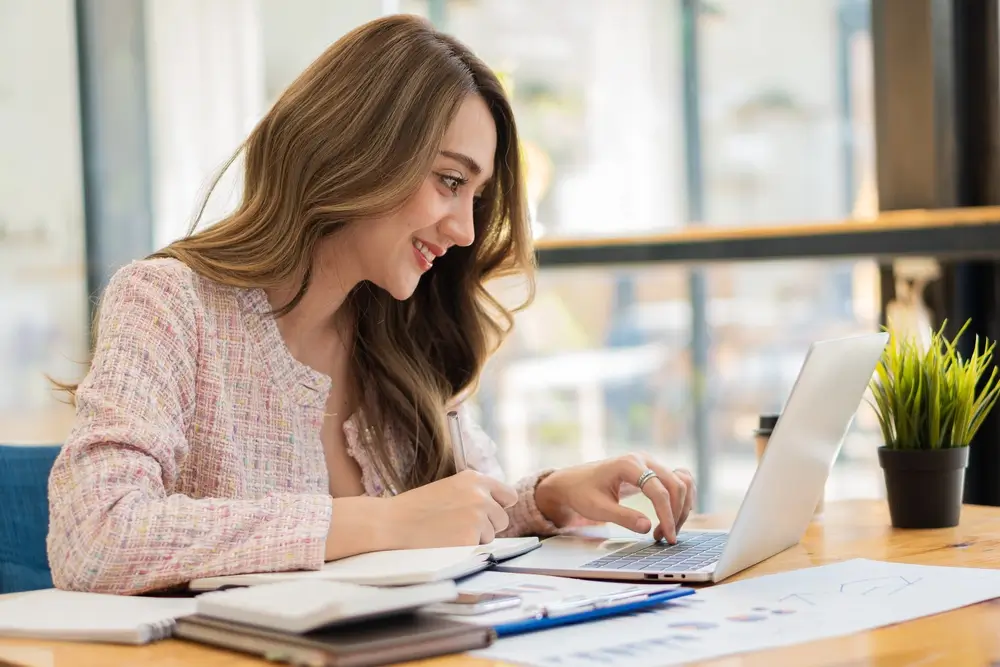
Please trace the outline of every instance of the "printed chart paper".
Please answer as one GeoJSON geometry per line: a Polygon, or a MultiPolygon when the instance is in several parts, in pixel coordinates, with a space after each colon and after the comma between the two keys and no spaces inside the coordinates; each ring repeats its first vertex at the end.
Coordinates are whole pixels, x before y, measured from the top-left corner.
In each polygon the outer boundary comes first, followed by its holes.
{"type": "Polygon", "coordinates": [[[646,667],[667,666],[850,634],[942,612],[1000,597],[1000,570],[915,565],[858,559],[767,576],[701,589],[695,594],[657,608],[621,617],[501,639],[491,647],[472,655],[540,667],[615,667],[640,664],[646,667]]]}

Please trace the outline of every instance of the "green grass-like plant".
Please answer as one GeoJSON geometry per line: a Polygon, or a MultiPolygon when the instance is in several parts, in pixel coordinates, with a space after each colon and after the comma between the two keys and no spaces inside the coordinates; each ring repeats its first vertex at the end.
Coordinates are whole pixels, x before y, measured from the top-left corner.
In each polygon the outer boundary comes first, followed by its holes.
{"type": "Polygon", "coordinates": [[[882,432],[885,446],[891,449],[916,450],[932,450],[968,446],[997,400],[1000,389],[997,366],[991,365],[995,343],[985,340],[981,349],[978,335],[971,356],[964,360],[956,348],[958,341],[969,325],[968,320],[951,341],[944,337],[944,326],[931,334],[930,343],[925,351],[916,336],[901,336],[890,327],[886,329],[891,336],[870,385],[874,400],[873,404],[882,432]],[[987,381],[979,386],[984,373],[993,366],[987,381]]]}

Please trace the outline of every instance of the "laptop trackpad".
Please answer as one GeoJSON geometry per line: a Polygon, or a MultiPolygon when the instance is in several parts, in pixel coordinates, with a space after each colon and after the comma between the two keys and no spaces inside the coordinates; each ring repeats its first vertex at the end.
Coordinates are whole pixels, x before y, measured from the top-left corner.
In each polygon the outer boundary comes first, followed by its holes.
{"type": "Polygon", "coordinates": [[[582,537],[578,536],[558,536],[545,539],[540,547],[525,555],[504,562],[502,566],[541,568],[549,569],[553,568],[578,566],[619,550],[633,545],[638,542],[651,543],[651,539],[582,537]]]}

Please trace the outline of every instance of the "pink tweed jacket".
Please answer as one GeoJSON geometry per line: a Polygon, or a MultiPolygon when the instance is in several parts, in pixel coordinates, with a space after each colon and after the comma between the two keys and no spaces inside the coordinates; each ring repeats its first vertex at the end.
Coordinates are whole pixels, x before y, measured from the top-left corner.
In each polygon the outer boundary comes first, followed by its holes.
{"type": "MultiPolygon", "coordinates": [[[[239,573],[318,568],[322,565],[332,508],[325,457],[319,435],[330,379],[295,360],[283,342],[262,290],[232,288],[201,278],[179,261],[159,259],[134,262],[117,272],[104,293],[95,352],[90,371],[78,389],[76,422],[53,468],[49,482],[50,522],[47,545],[54,586],[65,589],[132,594],[181,585],[195,578],[239,573]]],[[[504,536],[559,532],[537,509],[533,490],[544,472],[517,482],[519,502],[509,510],[511,522],[504,536]]],[[[502,479],[493,443],[464,412],[469,466],[502,479]]],[[[343,424],[349,454],[359,463],[366,495],[386,495],[353,416],[343,424]]],[[[407,443],[396,442],[393,455],[405,466],[407,443]]]]}

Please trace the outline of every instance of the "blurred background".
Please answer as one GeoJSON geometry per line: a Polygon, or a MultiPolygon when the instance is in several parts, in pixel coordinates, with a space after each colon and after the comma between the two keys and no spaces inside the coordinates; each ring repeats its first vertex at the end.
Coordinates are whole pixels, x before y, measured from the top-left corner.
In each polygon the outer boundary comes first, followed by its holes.
{"type": "MultiPolygon", "coordinates": [[[[752,436],[759,414],[780,411],[812,340],[878,330],[886,301],[885,256],[809,253],[644,262],[615,260],[614,243],[651,244],[696,230],[735,240],[747,229],[787,227],[802,235],[812,226],[879,216],[871,3],[860,0],[0,0],[0,313],[0,441],[61,441],[73,412],[55,400],[44,374],[77,379],[88,354],[91,303],[113,269],[186,233],[208,180],[273,101],[303,68],[343,33],[386,12],[420,13],[467,43],[502,76],[513,100],[528,162],[530,206],[541,255],[538,296],[486,372],[474,402],[484,428],[495,438],[509,476],[640,449],[697,471],[703,510],[735,510],[756,468],[752,436]],[[600,261],[572,260],[572,248],[581,242],[607,250],[600,261]],[[546,250],[570,249],[559,263],[546,264],[546,250]]],[[[881,437],[868,405],[862,404],[829,481],[826,499],[879,496],[884,491],[875,453],[881,437]]],[[[217,217],[233,202],[239,184],[232,180],[206,214],[217,217]]]]}

